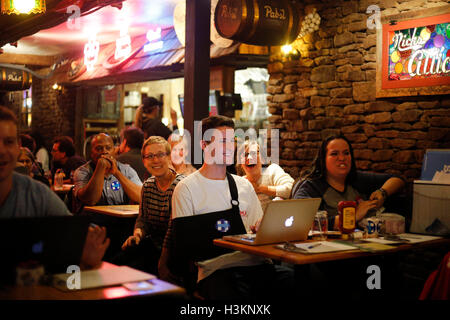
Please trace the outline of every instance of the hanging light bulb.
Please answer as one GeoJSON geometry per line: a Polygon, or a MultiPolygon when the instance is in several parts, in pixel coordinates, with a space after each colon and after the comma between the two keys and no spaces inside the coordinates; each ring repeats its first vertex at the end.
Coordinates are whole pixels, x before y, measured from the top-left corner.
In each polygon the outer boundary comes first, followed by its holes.
{"type": "Polygon", "coordinates": [[[46,5],[45,0],[1,0],[1,14],[29,14],[46,13],[46,5]]]}
{"type": "Polygon", "coordinates": [[[288,55],[292,50],[292,45],[288,44],[289,45],[285,45],[281,47],[281,49],[284,55],[288,55]]]}

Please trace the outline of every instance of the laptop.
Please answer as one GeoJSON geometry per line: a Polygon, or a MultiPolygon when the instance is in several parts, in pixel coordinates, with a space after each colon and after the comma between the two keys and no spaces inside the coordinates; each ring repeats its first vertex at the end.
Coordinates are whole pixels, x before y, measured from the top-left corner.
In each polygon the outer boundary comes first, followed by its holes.
{"type": "Polygon", "coordinates": [[[4,283],[15,283],[16,269],[19,264],[32,261],[44,266],[45,273],[55,274],[56,273],[65,273],[69,265],[79,265],[90,221],[90,216],[53,216],[50,217],[16,218],[8,219],[0,219],[0,250],[2,257],[2,262],[0,265],[0,280],[4,283]]]}
{"type": "Polygon", "coordinates": [[[172,220],[173,236],[172,249],[174,253],[170,255],[181,259],[187,259],[195,261],[200,261],[212,258],[233,251],[233,250],[223,248],[213,245],[213,239],[221,238],[226,235],[241,234],[246,232],[241,216],[238,212],[221,211],[217,212],[196,215],[185,217],[179,217],[172,220]]]}
{"type": "Polygon", "coordinates": [[[319,207],[321,200],[320,198],[309,198],[307,199],[296,199],[273,201],[268,204],[258,230],[256,234],[244,234],[225,236],[222,238],[225,240],[251,245],[260,245],[285,242],[290,241],[302,241],[306,240],[314,221],[315,215],[319,207]]]}

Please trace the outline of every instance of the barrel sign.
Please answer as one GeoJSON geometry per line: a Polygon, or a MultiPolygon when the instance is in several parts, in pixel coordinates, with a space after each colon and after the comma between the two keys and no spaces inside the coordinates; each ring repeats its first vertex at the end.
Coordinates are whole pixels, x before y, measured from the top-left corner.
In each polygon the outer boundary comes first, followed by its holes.
{"type": "Polygon", "coordinates": [[[288,0],[219,0],[215,12],[215,25],[218,32],[222,37],[235,40],[243,43],[257,45],[282,45],[293,42],[297,37],[300,31],[300,12],[296,3],[292,3],[288,0]]]}
{"type": "Polygon", "coordinates": [[[32,75],[27,72],[10,68],[0,68],[0,90],[5,90],[9,91],[22,90],[28,89],[31,85],[32,81],[32,75]]]}

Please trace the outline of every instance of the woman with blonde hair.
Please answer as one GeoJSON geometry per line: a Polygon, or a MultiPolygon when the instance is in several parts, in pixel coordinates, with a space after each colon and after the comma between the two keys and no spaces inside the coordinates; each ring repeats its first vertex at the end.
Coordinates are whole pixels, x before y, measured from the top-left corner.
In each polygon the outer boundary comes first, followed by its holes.
{"type": "Polygon", "coordinates": [[[246,140],[239,148],[237,156],[239,160],[236,169],[238,174],[245,177],[251,182],[260,201],[263,211],[264,211],[268,203],[273,200],[289,199],[294,179],[278,165],[274,163],[267,165],[262,163],[259,144],[255,141],[246,140]]]}
{"type": "Polygon", "coordinates": [[[125,264],[133,267],[156,275],[158,262],[171,215],[172,205],[172,193],[178,183],[185,177],[171,169],[171,162],[170,157],[171,149],[170,145],[163,137],[157,136],[151,136],[144,142],[141,152],[144,165],[151,176],[143,184],[139,209],[139,214],[136,221],[133,234],[124,243],[122,247],[123,252],[113,261],[117,264],[125,264]]]}
{"type": "Polygon", "coordinates": [[[187,148],[187,142],[185,137],[177,134],[173,133],[169,136],[168,141],[171,146],[171,161],[174,168],[177,173],[182,174],[186,176],[198,170],[189,163],[186,163],[186,158],[189,151],[187,148]]]}

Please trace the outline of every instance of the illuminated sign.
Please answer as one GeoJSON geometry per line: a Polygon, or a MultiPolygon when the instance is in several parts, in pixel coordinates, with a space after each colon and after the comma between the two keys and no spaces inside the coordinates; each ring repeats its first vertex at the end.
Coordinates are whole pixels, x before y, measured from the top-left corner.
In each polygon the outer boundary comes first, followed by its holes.
{"type": "Polygon", "coordinates": [[[159,28],[155,30],[149,30],[146,35],[147,39],[150,42],[144,46],[144,52],[148,52],[163,48],[163,41],[161,41],[161,28],[159,28]]]}
{"type": "Polygon", "coordinates": [[[446,84],[450,83],[450,14],[407,21],[383,26],[382,76],[382,88],[419,87],[446,84]]]}
{"type": "Polygon", "coordinates": [[[84,51],[84,64],[86,67],[88,71],[89,71],[93,70],[94,66],[96,63],[98,58],[99,48],[99,43],[96,39],[96,35],[94,32],[90,37],[88,43],[85,44],[84,51]]]}
{"type": "Polygon", "coordinates": [[[120,59],[128,56],[131,52],[131,39],[128,33],[127,28],[122,28],[120,32],[120,37],[116,41],[115,58],[116,60],[120,60],[120,59]]]}

